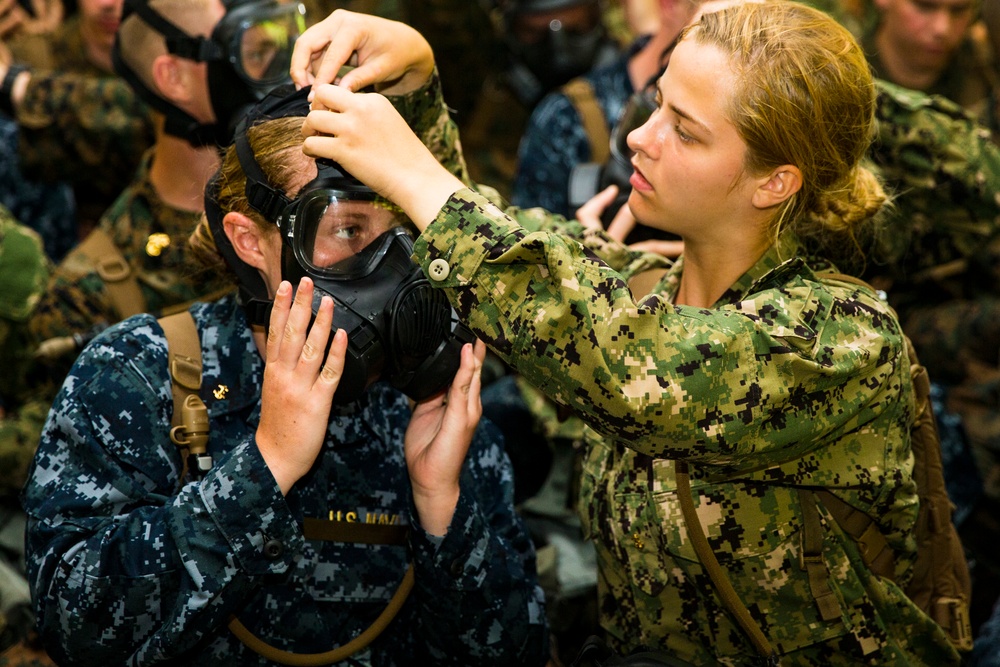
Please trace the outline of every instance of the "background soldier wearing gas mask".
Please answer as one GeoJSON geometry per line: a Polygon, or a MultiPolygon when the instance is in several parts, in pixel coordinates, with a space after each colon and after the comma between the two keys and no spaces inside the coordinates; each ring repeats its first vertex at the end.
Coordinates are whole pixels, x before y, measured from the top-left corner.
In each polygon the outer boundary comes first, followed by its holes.
{"type": "MultiPolygon", "coordinates": [[[[229,144],[233,126],[248,106],[278,84],[288,81],[288,55],[297,35],[306,27],[305,10],[300,3],[269,0],[240,0],[226,4],[216,0],[201,0],[195,4],[174,0],[128,0],[113,55],[116,70],[158,114],[157,142],[144,156],[132,182],[105,213],[97,231],[60,263],[31,327],[38,342],[80,334],[139,312],[156,312],[215,292],[220,287],[211,276],[194,276],[185,265],[184,241],[195,227],[203,210],[203,187],[218,164],[220,147],[229,144]]],[[[75,357],[72,350],[51,362],[52,373],[61,381],[75,357]]]]}
{"type": "Polygon", "coordinates": [[[517,161],[517,149],[531,111],[544,94],[595,66],[609,62],[616,56],[620,47],[610,36],[602,21],[600,2],[596,0],[502,0],[493,14],[495,29],[500,36],[496,57],[504,66],[483,82],[476,103],[468,118],[458,118],[465,155],[474,180],[495,187],[506,199],[510,198],[517,161]]]}
{"type": "MultiPolygon", "coordinates": [[[[208,406],[208,464],[185,478],[182,455],[170,440],[171,382],[162,325],[147,314],[128,319],[97,339],[80,356],[52,410],[26,492],[30,562],[39,627],[54,656],[80,665],[181,663],[223,665],[271,664],[234,635],[245,630],[279,651],[317,654],[348,643],[385,610],[411,563],[417,582],[387,629],[353,657],[365,664],[542,665],[547,653],[542,593],[535,583],[532,545],[513,509],[510,471],[496,428],[478,421],[482,343],[473,350],[451,311],[408,259],[412,243],[400,212],[333,165],[319,165],[302,154],[301,126],[308,108],[306,88],[290,97],[275,94],[251,113],[206,191],[206,219],[192,238],[200,257],[230,269],[239,293],[189,309],[199,335],[202,366],[200,398],[208,406]],[[442,392],[458,369],[447,397],[442,392]]],[[[428,141],[441,121],[424,117],[421,132],[428,141]]]]}

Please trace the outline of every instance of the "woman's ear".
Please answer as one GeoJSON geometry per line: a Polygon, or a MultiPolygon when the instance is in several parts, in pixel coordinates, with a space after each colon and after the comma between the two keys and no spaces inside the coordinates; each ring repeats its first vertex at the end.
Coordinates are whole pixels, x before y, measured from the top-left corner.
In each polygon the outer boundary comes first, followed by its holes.
{"type": "Polygon", "coordinates": [[[759,209],[767,209],[785,202],[801,189],[802,183],[802,174],[799,168],[793,165],[783,165],[774,169],[753,193],[752,204],[759,209]]]}
{"type": "Polygon", "coordinates": [[[266,271],[268,267],[267,259],[261,240],[261,231],[255,222],[244,214],[237,212],[227,212],[223,219],[223,228],[238,257],[245,263],[262,271],[266,271]]]}

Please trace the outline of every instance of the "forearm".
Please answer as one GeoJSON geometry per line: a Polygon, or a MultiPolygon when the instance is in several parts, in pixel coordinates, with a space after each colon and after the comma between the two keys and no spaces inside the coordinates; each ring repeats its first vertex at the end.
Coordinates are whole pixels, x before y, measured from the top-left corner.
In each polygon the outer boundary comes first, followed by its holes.
{"type": "MultiPolygon", "coordinates": [[[[201,483],[189,483],[173,496],[177,477],[148,491],[141,477],[129,473],[107,450],[81,440],[71,450],[95,452],[95,458],[85,465],[78,456],[66,458],[66,464],[55,477],[36,471],[26,492],[26,508],[31,518],[28,534],[29,568],[40,632],[55,656],[71,664],[94,665],[144,663],[158,657],[177,656],[220,629],[264,575],[285,573],[302,538],[294,521],[280,510],[283,506],[272,479],[250,443],[245,443],[219,461],[201,483]],[[271,560],[263,553],[266,539],[279,539],[288,547],[283,558],[271,560]],[[108,618],[114,618],[115,632],[108,632],[108,618]]],[[[38,466],[47,471],[60,457],[51,455],[44,435],[38,466]]]]}

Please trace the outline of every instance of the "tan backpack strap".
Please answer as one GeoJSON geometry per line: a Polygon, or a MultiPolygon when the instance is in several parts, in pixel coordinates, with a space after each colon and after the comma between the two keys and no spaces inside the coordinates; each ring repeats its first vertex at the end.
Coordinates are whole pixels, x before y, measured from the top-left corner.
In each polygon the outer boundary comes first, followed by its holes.
{"type": "Polygon", "coordinates": [[[132,268],[110,236],[98,226],[78,245],[79,251],[91,261],[106,287],[113,306],[121,319],[146,311],[146,302],[132,268]]]}
{"type": "Polygon", "coordinates": [[[585,78],[578,78],[570,81],[561,88],[581,117],[582,123],[590,144],[591,154],[591,162],[602,164],[606,162],[610,156],[610,134],[607,127],[607,121],[603,111],[597,101],[592,85],[585,78]]]}
{"type": "Polygon", "coordinates": [[[300,654],[278,649],[261,640],[249,631],[235,616],[230,619],[229,628],[238,639],[252,650],[269,660],[286,665],[314,667],[336,663],[365,648],[384,631],[401,609],[414,584],[414,568],[411,562],[396,591],[384,610],[366,630],[349,642],[331,651],[309,654],[300,654]]]}
{"type": "Polygon", "coordinates": [[[809,494],[818,499],[829,512],[844,532],[856,542],[862,559],[868,568],[877,575],[891,580],[895,580],[895,558],[892,550],[873,519],[866,514],[856,509],[832,493],[822,488],[809,494]]]}
{"type": "Polygon", "coordinates": [[[200,478],[212,465],[211,457],[206,453],[209,434],[209,423],[208,410],[198,393],[201,387],[202,377],[201,342],[195,322],[189,310],[158,319],[165,334],[168,346],[168,358],[174,406],[170,439],[182,449],[182,470],[179,483],[183,484],[189,470],[189,463],[194,463],[196,476],[200,478]]]}
{"type": "Polygon", "coordinates": [[[675,461],[675,474],[679,502],[686,525],[689,538],[701,563],[711,579],[724,604],[750,639],[758,653],[773,664],[778,664],[776,655],[767,640],[760,627],[736,592],[729,578],[719,563],[706,537],[694,505],[687,461],[675,461]]]}
{"type": "Polygon", "coordinates": [[[822,620],[831,621],[841,617],[840,605],[829,583],[830,574],[823,558],[823,532],[815,497],[812,492],[799,488],[798,494],[802,511],[803,523],[801,535],[800,567],[807,572],[810,588],[822,620]]]}

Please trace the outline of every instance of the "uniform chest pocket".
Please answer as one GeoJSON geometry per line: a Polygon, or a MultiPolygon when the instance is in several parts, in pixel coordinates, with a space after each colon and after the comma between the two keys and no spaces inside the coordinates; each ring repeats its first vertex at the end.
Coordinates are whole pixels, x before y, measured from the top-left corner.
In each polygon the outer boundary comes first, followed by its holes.
{"type": "Polygon", "coordinates": [[[298,561],[294,575],[303,591],[313,600],[329,602],[390,600],[409,566],[406,548],[399,546],[308,542],[302,558],[298,561]]]}

